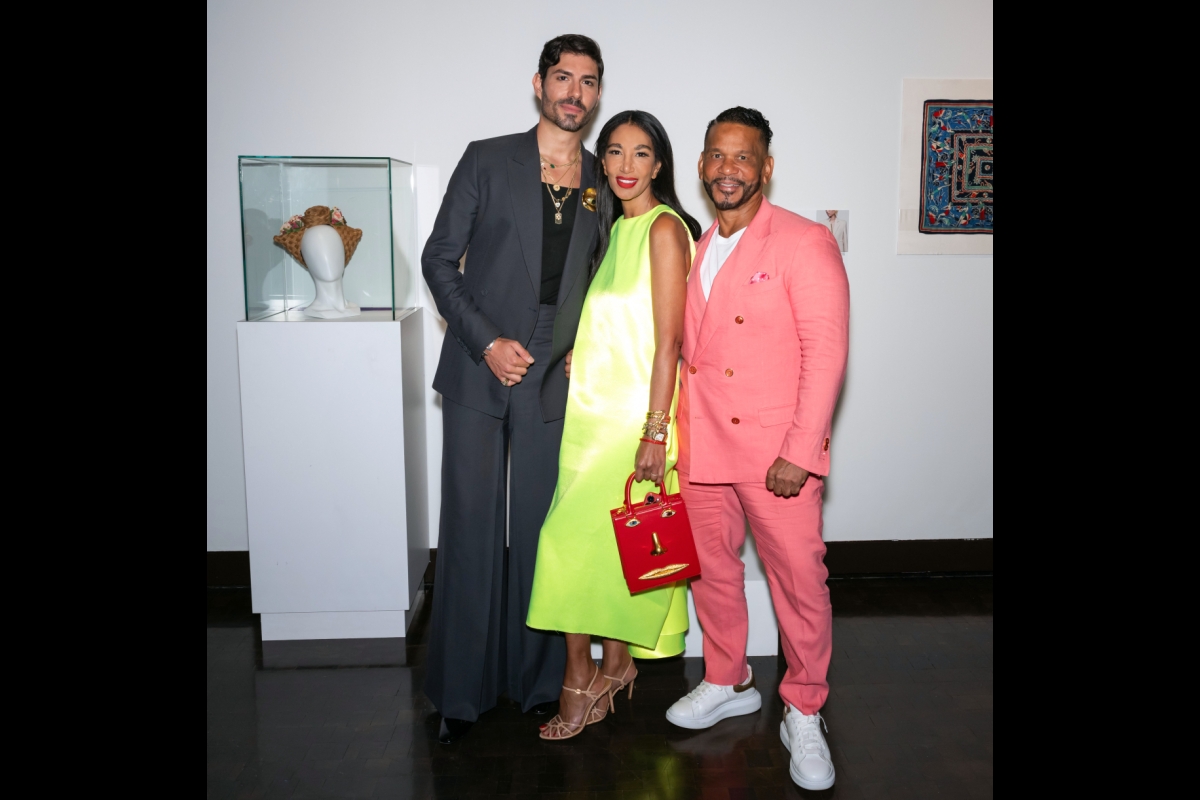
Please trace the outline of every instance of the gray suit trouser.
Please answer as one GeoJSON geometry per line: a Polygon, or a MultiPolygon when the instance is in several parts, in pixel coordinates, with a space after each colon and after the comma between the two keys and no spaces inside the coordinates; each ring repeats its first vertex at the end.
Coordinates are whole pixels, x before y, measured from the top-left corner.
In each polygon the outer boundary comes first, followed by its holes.
{"type": "Polygon", "coordinates": [[[525,710],[536,704],[558,699],[565,669],[565,637],[526,627],[539,535],[555,491],[563,421],[543,422],[539,391],[551,352],[555,306],[542,306],[528,349],[535,362],[523,380],[512,388],[506,415],[499,419],[443,398],[442,500],[425,690],[442,716],[472,721],[495,705],[502,692],[525,710]],[[506,505],[508,513],[508,547],[506,552],[506,505]],[[511,493],[506,483],[511,465],[511,493]]]}

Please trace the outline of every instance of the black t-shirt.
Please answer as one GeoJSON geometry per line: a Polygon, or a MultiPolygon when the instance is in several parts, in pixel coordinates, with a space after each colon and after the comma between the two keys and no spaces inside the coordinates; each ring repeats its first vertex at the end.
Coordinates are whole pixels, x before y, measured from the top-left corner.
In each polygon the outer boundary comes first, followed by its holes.
{"type": "MultiPolygon", "coordinates": [[[[546,184],[542,183],[543,207],[543,239],[540,304],[556,304],[560,285],[576,215],[579,189],[572,189],[570,196],[562,206],[562,224],[556,224],[555,219],[556,210],[546,184]]],[[[561,197],[562,189],[554,195],[561,197]]]]}

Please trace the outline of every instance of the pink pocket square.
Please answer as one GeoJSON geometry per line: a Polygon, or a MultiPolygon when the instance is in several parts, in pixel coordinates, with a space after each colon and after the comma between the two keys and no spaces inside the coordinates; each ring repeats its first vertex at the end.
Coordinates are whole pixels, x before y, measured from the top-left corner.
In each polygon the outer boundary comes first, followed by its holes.
{"type": "Polygon", "coordinates": [[[751,284],[755,284],[769,280],[770,276],[764,272],[756,272],[752,277],[749,282],[751,284]]]}

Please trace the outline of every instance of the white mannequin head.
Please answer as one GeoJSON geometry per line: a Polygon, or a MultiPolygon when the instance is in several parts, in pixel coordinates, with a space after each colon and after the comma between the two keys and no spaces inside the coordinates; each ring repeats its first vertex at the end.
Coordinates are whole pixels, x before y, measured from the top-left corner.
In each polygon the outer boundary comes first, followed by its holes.
{"type": "Polygon", "coordinates": [[[345,253],[342,237],[330,225],[315,225],[305,230],[301,245],[304,261],[316,287],[316,298],[304,311],[306,316],[326,319],[359,315],[359,306],[345,302],[342,283],[345,270],[345,253]]]}

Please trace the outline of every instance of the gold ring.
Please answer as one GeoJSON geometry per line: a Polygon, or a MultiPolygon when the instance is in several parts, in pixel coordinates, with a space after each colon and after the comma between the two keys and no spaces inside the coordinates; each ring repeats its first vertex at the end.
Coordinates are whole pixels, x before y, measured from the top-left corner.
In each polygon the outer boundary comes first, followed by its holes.
{"type": "Polygon", "coordinates": [[[508,386],[508,379],[506,378],[502,378],[501,381],[502,385],[506,387],[508,386]]]}

